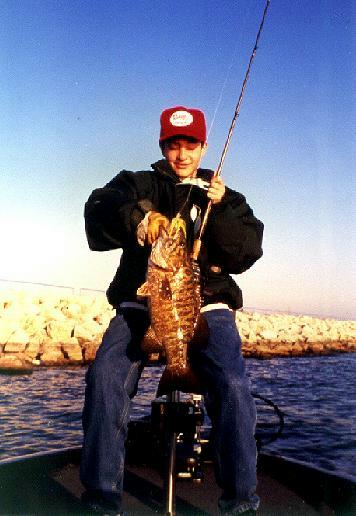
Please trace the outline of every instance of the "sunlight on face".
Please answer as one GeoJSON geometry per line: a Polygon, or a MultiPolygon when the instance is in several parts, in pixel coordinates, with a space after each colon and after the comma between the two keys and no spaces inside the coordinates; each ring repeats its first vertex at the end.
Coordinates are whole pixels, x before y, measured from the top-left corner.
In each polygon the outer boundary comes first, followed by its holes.
{"type": "Polygon", "coordinates": [[[207,143],[202,144],[201,142],[192,139],[184,138],[174,138],[162,143],[162,153],[178,177],[182,179],[191,177],[195,177],[198,166],[199,167],[201,160],[205,153],[207,148],[207,143]]]}

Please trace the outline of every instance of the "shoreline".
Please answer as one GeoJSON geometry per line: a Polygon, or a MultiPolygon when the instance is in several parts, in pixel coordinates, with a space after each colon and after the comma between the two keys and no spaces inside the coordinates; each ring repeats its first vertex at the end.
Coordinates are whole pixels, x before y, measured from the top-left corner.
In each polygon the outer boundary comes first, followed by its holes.
{"type": "MultiPolygon", "coordinates": [[[[85,365],[93,361],[104,332],[115,313],[103,294],[95,295],[73,295],[53,293],[39,294],[21,291],[0,292],[0,372],[27,372],[37,367],[85,365]]],[[[356,352],[356,321],[341,321],[337,319],[324,319],[310,316],[275,313],[269,314],[241,310],[236,312],[236,321],[242,341],[242,351],[246,358],[268,359],[278,357],[295,357],[329,355],[356,352]]]]}

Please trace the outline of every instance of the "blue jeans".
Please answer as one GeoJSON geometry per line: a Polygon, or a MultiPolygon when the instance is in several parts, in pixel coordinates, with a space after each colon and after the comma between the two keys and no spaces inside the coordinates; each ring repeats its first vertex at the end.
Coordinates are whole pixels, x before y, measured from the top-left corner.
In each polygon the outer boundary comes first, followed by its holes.
{"type": "MultiPolygon", "coordinates": [[[[194,351],[191,358],[193,367],[204,380],[205,404],[212,423],[212,438],[216,479],[222,490],[219,506],[223,512],[239,513],[249,509],[257,509],[259,500],[256,494],[256,445],[254,437],[256,418],[255,404],[250,392],[249,380],[246,376],[244,362],[241,352],[241,342],[235,323],[234,312],[224,309],[216,309],[204,313],[209,329],[209,337],[206,347],[194,351]]],[[[137,386],[144,364],[139,343],[148,326],[148,317],[144,311],[130,310],[113,318],[106,332],[94,362],[88,367],[83,415],[84,438],[81,468],[81,481],[88,490],[97,490],[115,502],[120,511],[123,483],[125,446],[129,417],[130,401],[137,392],[137,386]]]]}

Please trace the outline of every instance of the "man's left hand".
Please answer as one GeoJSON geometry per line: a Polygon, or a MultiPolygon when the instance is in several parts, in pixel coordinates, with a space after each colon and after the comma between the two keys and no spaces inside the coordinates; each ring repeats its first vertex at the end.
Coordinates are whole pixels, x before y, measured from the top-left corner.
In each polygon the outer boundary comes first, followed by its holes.
{"type": "Polygon", "coordinates": [[[213,177],[212,179],[209,187],[207,193],[208,198],[212,201],[213,204],[216,204],[220,202],[225,194],[226,188],[223,181],[220,176],[218,177],[213,177]]]}

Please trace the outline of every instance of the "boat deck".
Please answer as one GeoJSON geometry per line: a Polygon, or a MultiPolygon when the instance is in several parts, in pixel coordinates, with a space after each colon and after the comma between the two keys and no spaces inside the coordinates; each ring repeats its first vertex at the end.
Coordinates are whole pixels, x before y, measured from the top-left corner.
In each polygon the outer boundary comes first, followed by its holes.
{"type": "MultiPolygon", "coordinates": [[[[8,461],[0,464],[0,512],[2,516],[14,514],[33,515],[46,515],[88,514],[81,506],[80,499],[83,489],[79,479],[79,470],[80,450],[76,449],[55,453],[46,453],[22,460],[8,461]]],[[[347,515],[356,514],[351,510],[355,499],[355,484],[333,477],[328,480],[317,470],[310,470],[301,465],[286,462],[277,457],[260,457],[258,492],[261,498],[260,515],[282,516],[286,515],[297,516],[342,514],[347,515]]],[[[124,491],[124,505],[126,514],[140,516],[165,513],[165,493],[162,479],[158,471],[146,465],[127,465],[126,469],[124,491]]],[[[203,464],[204,480],[200,485],[187,480],[178,480],[176,492],[176,515],[216,515],[219,492],[215,482],[211,463],[203,464]]]]}

